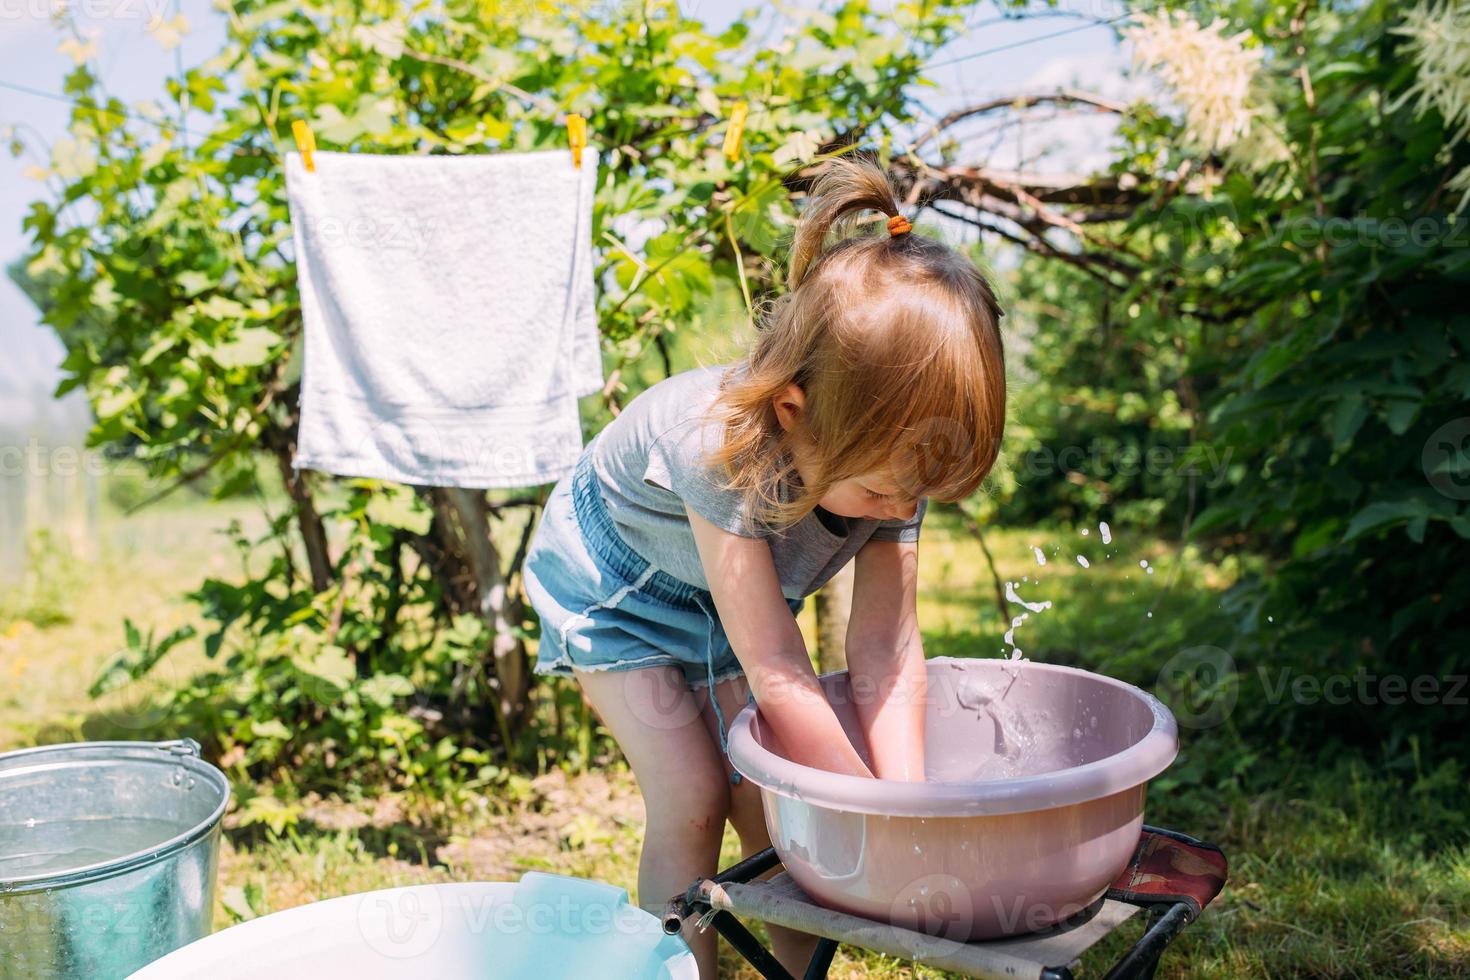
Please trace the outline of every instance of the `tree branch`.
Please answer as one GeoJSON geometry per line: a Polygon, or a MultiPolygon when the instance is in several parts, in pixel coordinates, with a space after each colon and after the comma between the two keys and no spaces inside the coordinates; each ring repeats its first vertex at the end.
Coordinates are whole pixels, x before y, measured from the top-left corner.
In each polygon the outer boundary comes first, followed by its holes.
{"type": "Polygon", "coordinates": [[[911,145],[915,151],[943,131],[965,120],[1000,110],[1022,110],[1045,104],[1062,104],[1091,106],[1099,113],[1127,114],[1129,108],[1126,104],[1103,96],[1076,90],[1063,89],[1053,93],[1041,93],[994,99],[948,113],[911,145]]]}

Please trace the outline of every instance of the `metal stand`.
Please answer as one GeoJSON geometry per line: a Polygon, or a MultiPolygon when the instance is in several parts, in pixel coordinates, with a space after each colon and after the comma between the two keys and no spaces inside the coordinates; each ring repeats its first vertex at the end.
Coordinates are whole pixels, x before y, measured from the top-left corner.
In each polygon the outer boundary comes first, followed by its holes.
{"type": "MultiPolygon", "coordinates": [[[[740,916],[808,932],[820,938],[803,980],[826,978],[837,947],[845,943],[947,970],[963,976],[1004,980],[1027,977],[1037,980],[1074,980],[1072,971],[1082,953],[1142,909],[1148,922],[1141,937],[1107,972],[1104,980],[1153,980],[1161,954],[1192,919],[1195,908],[1186,902],[1140,903],[1103,899],[1076,919],[1039,933],[981,942],[960,943],[822,908],[809,898],[784,872],[762,882],[755,879],[781,864],[773,849],[767,849],[709,878],[703,878],[669,902],[664,917],[664,931],[676,935],[691,916],[714,928],[767,980],[796,980],[740,921],[740,916]]],[[[1185,842],[1199,843],[1181,833],[1145,828],[1185,842]]]]}

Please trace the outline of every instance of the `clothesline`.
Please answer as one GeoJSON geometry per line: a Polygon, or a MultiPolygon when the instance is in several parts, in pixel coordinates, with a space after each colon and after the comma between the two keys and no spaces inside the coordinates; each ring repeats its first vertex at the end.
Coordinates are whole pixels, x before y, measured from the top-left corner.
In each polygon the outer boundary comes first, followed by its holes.
{"type": "MultiPolygon", "coordinates": [[[[0,79],[0,88],[31,96],[65,103],[77,108],[154,127],[162,133],[175,133],[188,138],[208,141],[209,135],[191,131],[177,122],[151,119],[135,113],[0,79]]],[[[1129,12],[1029,38],[1021,39],[944,61],[914,66],[903,73],[902,84],[906,84],[923,72],[983,58],[1101,26],[1110,26],[1132,18],[1137,12],[1129,12]]],[[[562,121],[560,111],[551,100],[504,82],[497,82],[465,62],[445,56],[405,50],[406,56],[460,70],[480,79],[494,82],[513,97],[544,110],[551,109],[554,122],[562,121]]],[[[679,130],[663,131],[640,140],[623,144],[609,151],[639,151],[667,140],[699,135],[724,121],[720,116],[679,130]]],[[[818,86],[814,94],[777,104],[764,104],[764,110],[785,110],[798,108],[830,96],[829,91],[818,86]]],[[[220,143],[237,156],[262,156],[261,147],[253,141],[231,140],[220,143]]],[[[878,85],[863,87],[863,94],[877,91],[878,85]]],[[[890,79],[879,84],[892,85],[894,80],[890,79]]]]}

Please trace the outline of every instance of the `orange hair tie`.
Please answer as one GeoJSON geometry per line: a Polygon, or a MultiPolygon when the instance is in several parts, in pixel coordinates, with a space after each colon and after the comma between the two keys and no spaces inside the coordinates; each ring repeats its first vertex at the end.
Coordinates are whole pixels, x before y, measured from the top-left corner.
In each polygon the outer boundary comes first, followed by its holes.
{"type": "Polygon", "coordinates": [[[890,236],[895,237],[905,234],[911,231],[912,227],[911,223],[900,214],[892,216],[888,219],[887,226],[890,236]]]}

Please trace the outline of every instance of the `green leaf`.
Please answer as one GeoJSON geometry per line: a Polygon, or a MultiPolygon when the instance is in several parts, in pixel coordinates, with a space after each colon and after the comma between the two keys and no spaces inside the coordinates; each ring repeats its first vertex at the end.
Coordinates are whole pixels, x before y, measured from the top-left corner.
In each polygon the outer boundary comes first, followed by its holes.
{"type": "Polygon", "coordinates": [[[1341,521],[1335,518],[1331,518],[1313,524],[1301,531],[1293,541],[1293,556],[1303,557],[1331,544],[1336,540],[1338,531],[1341,527],[1341,521]]]}
{"type": "Polygon", "coordinates": [[[1206,508],[1196,518],[1190,528],[1190,534],[1191,538],[1205,535],[1222,527],[1239,518],[1239,511],[1234,507],[1227,504],[1216,504],[1206,508]]]}
{"type": "Polygon", "coordinates": [[[400,675],[378,674],[364,681],[357,688],[362,697],[384,708],[390,708],[396,699],[410,697],[415,689],[411,681],[400,675]]]}
{"type": "Polygon", "coordinates": [[[777,167],[784,167],[796,163],[807,163],[813,159],[821,146],[821,133],[814,131],[799,131],[790,135],[786,141],[773,153],[772,160],[777,167]]]}
{"type": "Polygon", "coordinates": [[[432,523],[433,514],[412,491],[402,486],[393,485],[372,496],[366,509],[366,515],[371,523],[404,529],[418,535],[427,534],[432,523]]]}
{"type": "Polygon", "coordinates": [[[239,825],[243,827],[259,824],[265,825],[277,836],[283,834],[287,827],[295,826],[304,811],[300,805],[286,803],[269,794],[263,794],[251,797],[237,813],[239,825]]]}
{"type": "Polygon", "coordinates": [[[281,340],[280,335],[274,331],[263,327],[252,327],[237,331],[232,340],[213,349],[210,356],[220,366],[225,368],[254,367],[262,364],[269,360],[271,351],[281,340]]]}
{"type": "Polygon", "coordinates": [[[1379,501],[1370,504],[1358,512],[1349,523],[1343,538],[1344,542],[1352,541],[1371,531],[1416,520],[1421,520],[1429,516],[1428,508],[1422,501],[1416,498],[1399,501],[1379,501]]]}
{"type": "Polygon", "coordinates": [[[1359,395],[1355,394],[1339,400],[1334,411],[1331,426],[1334,448],[1341,449],[1350,444],[1369,414],[1365,400],[1359,395]]]}
{"type": "Polygon", "coordinates": [[[244,318],[248,312],[245,306],[235,300],[219,295],[215,295],[210,297],[205,301],[195,306],[200,315],[216,320],[226,321],[244,318]]]}
{"type": "Polygon", "coordinates": [[[176,629],[155,644],[151,633],[145,638],[130,619],[125,619],[124,627],[126,646],[113,655],[89,689],[89,695],[95,698],[124,686],[143,677],[176,645],[195,636],[195,627],[187,624],[176,629]]]}
{"type": "Polygon", "coordinates": [[[195,270],[188,270],[176,275],[176,280],[187,296],[192,297],[215,285],[215,278],[195,270]]]}
{"type": "Polygon", "coordinates": [[[329,646],[322,650],[309,660],[298,665],[299,672],[314,680],[324,682],[331,688],[339,691],[348,688],[356,679],[356,665],[341,647],[329,646]]]}
{"type": "Polygon", "coordinates": [[[1416,401],[1395,400],[1389,402],[1384,411],[1384,418],[1388,427],[1393,434],[1399,436],[1404,435],[1408,430],[1419,413],[1420,403],[1416,401]]]}
{"type": "Polygon", "coordinates": [[[253,738],[270,738],[285,741],[291,737],[291,731],[277,718],[264,721],[253,721],[250,726],[253,738]]]}

